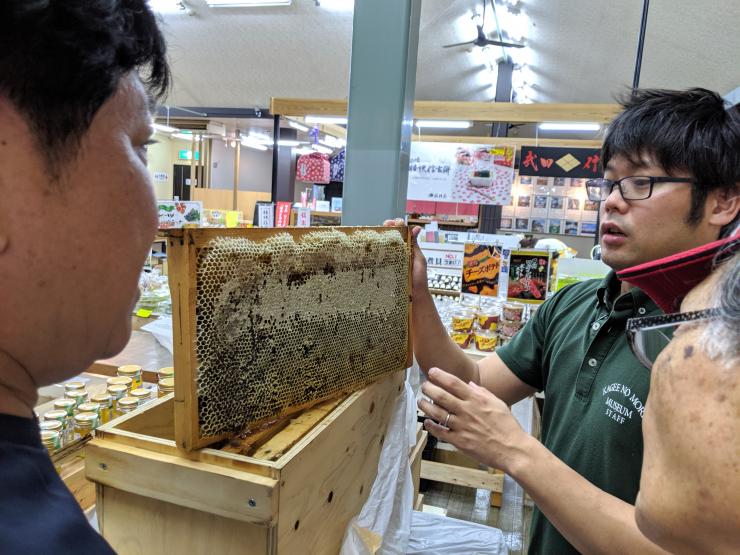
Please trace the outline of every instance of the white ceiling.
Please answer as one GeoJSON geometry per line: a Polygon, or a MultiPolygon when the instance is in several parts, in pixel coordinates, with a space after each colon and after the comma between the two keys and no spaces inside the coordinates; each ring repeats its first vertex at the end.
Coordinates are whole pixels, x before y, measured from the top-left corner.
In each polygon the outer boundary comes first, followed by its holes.
{"type": "MultiPolygon", "coordinates": [[[[343,98],[347,97],[352,23],[352,12],[333,12],[316,7],[313,0],[294,0],[291,7],[239,9],[208,9],[203,0],[188,0],[195,15],[163,15],[174,75],[174,88],[168,101],[171,105],[221,107],[268,107],[270,97],[343,98]]],[[[531,20],[526,49],[533,78],[535,102],[607,102],[631,83],[643,0],[523,0],[520,4],[531,20]]],[[[701,86],[725,93],[740,85],[740,32],[740,0],[651,0],[640,86],[675,88],[701,86]]],[[[423,0],[416,88],[416,99],[486,101],[493,99],[492,74],[486,67],[486,53],[459,48],[444,50],[441,45],[473,39],[476,31],[470,16],[482,6],[480,0],[423,0]]],[[[486,29],[495,29],[489,12],[486,29]]],[[[489,55],[498,56],[501,48],[489,55]]]]}

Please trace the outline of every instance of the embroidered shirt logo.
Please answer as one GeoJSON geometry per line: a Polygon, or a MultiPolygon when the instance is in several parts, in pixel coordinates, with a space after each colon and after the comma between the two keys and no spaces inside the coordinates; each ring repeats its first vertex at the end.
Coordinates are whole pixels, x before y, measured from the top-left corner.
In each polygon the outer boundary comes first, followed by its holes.
{"type": "Polygon", "coordinates": [[[620,424],[632,419],[634,414],[638,414],[641,419],[644,414],[644,404],[631,389],[629,386],[618,383],[613,383],[603,388],[602,395],[605,399],[605,415],[620,424]],[[606,396],[611,393],[616,393],[616,400],[610,396],[606,396]]]}

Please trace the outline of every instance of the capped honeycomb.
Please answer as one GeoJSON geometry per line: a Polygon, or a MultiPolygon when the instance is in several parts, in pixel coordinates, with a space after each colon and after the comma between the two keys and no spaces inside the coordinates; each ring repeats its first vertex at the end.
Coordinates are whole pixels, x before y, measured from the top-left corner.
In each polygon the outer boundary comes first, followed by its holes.
{"type": "Polygon", "coordinates": [[[409,248],[398,230],[390,229],[381,231],[357,230],[347,233],[337,230],[315,231],[296,238],[285,232],[258,241],[242,237],[217,237],[198,252],[196,282],[196,334],[198,418],[200,438],[241,431],[250,424],[287,412],[288,407],[305,405],[344,391],[356,390],[382,376],[406,367],[407,348],[409,248]]]}

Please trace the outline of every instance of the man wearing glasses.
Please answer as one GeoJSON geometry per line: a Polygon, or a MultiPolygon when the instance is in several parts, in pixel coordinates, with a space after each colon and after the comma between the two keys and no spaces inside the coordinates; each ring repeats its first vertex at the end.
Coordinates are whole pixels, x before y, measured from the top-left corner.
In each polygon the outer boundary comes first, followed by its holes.
{"type": "Polygon", "coordinates": [[[414,348],[417,359],[430,378],[422,390],[434,402],[420,401],[420,407],[432,420],[426,420],[426,429],[487,465],[504,470],[521,484],[538,505],[533,517],[530,553],[659,553],[663,551],[644,537],[635,524],[635,508],[643,454],[642,423],[651,375],[632,354],[625,332],[627,319],[661,313],[644,292],[619,281],[614,272],[714,241],[737,220],[740,209],[740,115],[736,107],[727,107],[719,95],[700,88],[684,91],[637,90],[623,103],[624,111],[611,123],[603,146],[604,178],[587,182],[589,198],[600,202],[600,240],[603,261],[614,270],[602,281],[594,280],[565,288],[543,304],[519,334],[497,352],[475,364],[447,337],[427,289],[425,259],[416,252],[413,290],[414,348]],[[517,424],[507,407],[539,390],[545,392],[541,443],[528,436],[517,424]]]}

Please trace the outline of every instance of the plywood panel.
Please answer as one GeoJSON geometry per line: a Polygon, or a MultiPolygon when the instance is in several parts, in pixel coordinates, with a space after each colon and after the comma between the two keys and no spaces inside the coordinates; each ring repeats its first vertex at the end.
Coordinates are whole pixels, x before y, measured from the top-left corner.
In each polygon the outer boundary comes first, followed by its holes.
{"type": "Polygon", "coordinates": [[[119,555],[216,555],[242,555],[246,553],[264,554],[273,553],[269,528],[222,517],[213,514],[134,494],[111,487],[99,486],[99,498],[97,508],[101,533],[119,555]]]}
{"type": "Polygon", "coordinates": [[[277,538],[279,554],[308,553],[314,555],[336,555],[347,525],[352,518],[358,514],[367,498],[376,475],[380,451],[385,438],[385,433],[396,403],[403,390],[404,372],[399,372],[354,395],[343,404],[345,410],[335,412],[320,423],[310,435],[292,449],[283,462],[286,466],[281,470],[280,511],[278,517],[277,538]]]}
{"type": "MultiPolygon", "coordinates": [[[[548,104],[542,103],[528,104],[475,102],[428,101],[415,101],[414,106],[414,119],[437,119],[534,123],[538,122],[561,121],[608,123],[622,110],[618,104],[548,104]]],[[[314,115],[347,117],[347,100],[296,99],[273,98],[271,102],[271,113],[289,116],[301,116],[314,115]]]]}

